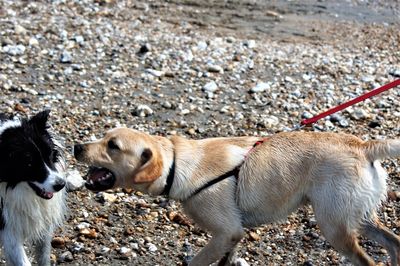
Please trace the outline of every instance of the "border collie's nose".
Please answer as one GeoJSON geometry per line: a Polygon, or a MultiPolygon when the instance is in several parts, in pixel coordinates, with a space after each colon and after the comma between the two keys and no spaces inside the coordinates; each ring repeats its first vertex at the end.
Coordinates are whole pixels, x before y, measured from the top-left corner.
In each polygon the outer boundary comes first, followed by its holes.
{"type": "Polygon", "coordinates": [[[59,191],[64,188],[64,187],[66,183],[63,179],[59,179],[61,180],[58,180],[56,184],[54,185],[53,186],[54,191],[58,192],[59,191]]]}
{"type": "Polygon", "coordinates": [[[84,150],[83,145],[79,144],[75,144],[77,145],[74,145],[74,157],[78,159],[79,156],[83,151],[84,150]]]}

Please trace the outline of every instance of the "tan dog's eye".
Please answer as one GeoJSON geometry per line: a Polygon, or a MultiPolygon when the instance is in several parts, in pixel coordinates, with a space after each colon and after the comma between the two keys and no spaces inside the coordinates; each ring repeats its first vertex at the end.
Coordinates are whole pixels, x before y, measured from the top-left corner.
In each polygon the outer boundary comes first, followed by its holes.
{"type": "Polygon", "coordinates": [[[114,140],[109,140],[107,144],[109,149],[116,150],[120,150],[119,146],[116,144],[114,140]]]}
{"type": "Polygon", "coordinates": [[[143,150],[141,157],[142,164],[144,164],[150,160],[153,155],[152,151],[151,150],[146,148],[146,149],[143,150]]]}

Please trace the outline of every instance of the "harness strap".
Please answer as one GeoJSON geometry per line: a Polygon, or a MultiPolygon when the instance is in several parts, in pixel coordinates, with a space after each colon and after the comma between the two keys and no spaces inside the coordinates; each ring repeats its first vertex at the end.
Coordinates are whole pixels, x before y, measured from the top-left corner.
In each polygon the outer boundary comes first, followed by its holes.
{"type": "MultiPolygon", "coordinates": [[[[223,180],[232,176],[234,176],[237,180],[238,178],[241,165],[235,167],[235,168],[224,174],[206,183],[202,186],[194,191],[188,198],[188,199],[196,195],[205,189],[223,180]]],[[[175,174],[175,152],[173,160],[167,179],[166,184],[163,191],[161,195],[169,196],[170,190],[172,186],[175,174]]],[[[269,138],[264,138],[259,140],[253,145],[253,147],[246,153],[245,158],[259,145],[266,141],[269,138]]]]}
{"type": "Polygon", "coordinates": [[[208,182],[201,187],[196,190],[195,191],[192,195],[187,198],[190,198],[196,195],[205,189],[223,180],[232,176],[235,176],[237,180],[240,169],[240,166],[238,166],[236,167],[230,171],[208,182]]]}

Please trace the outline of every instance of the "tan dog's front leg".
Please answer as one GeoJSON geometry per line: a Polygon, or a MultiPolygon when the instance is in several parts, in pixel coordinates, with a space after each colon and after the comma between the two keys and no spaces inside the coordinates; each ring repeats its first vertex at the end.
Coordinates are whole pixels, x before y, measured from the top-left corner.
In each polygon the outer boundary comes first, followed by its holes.
{"type": "Polygon", "coordinates": [[[236,204],[235,199],[236,182],[233,178],[222,181],[205,190],[186,201],[183,205],[185,210],[194,221],[198,225],[212,234],[212,238],[208,244],[197,254],[189,264],[191,266],[207,266],[212,263],[216,262],[226,256],[225,261],[229,264],[230,255],[234,253],[234,248],[244,235],[244,230],[242,226],[242,220],[241,213],[236,204]]]}
{"type": "Polygon", "coordinates": [[[239,229],[238,231],[234,232],[221,232],[213,236],[209,243],[196,255],[190,263],[189,266],[206,266],[222,258],[226,254],[233,252],[233,250],[236,245],[241,239],[243,237],[244,233],[243,229],[239,229]]]}

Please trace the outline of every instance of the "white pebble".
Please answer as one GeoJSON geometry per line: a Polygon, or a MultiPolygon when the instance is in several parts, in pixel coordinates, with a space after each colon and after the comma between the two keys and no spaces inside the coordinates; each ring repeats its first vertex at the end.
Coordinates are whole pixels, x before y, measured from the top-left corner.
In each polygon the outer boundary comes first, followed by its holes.
{"type": "Polygon", "coordinates": [[[157,251],[157,247],[153,244],[151,243],[147,243],[146,245],[148,249],[150,252],[154,252],[157,251]]]}
{"type": "Polygon", "coordinates": [[[261,82],[262,83],[258,83],[255,87],[251,88],[251,92],[255,93],[259,92],[263,92],[270,89],[270,85],[269,83],[261,82]]]}
{"type": "Polygon", "coordinates": [[[203,87],[203,89],[204,91],[209,92],[215,92],[218,88],[217,84],[213,81],[212,81],[208,83],[203,87]]]}

